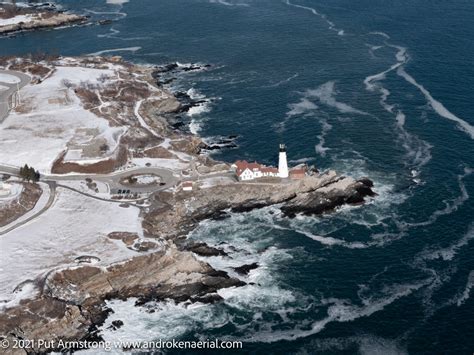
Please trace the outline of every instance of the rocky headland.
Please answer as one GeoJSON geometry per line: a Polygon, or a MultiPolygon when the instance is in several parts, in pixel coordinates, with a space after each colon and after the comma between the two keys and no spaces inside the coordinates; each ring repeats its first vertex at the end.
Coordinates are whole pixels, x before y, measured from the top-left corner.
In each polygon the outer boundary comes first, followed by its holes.
{"type": "MultiPolygon", "coordinates": [[[[182,71],[207,70],[206,66],[192,65],[180,68],[176,63],[156,68],[146,68],[128,64],[116,58],[112,64],[119,64],[147,79],[137,83],[122,105],[101,105],[99,111],[96,104],[87,106],[88,102],[108,100],[107,97],[117,97],[118,83],[112,88],[81,87],[75,89],[87,109],[108,120],[113,116],[115,125],[127,125],[128,129],[122,136],[117,151],[127,148],[123,160],[109,168],[123,167],[132,158],[174,157],[186,154],[193,158],[188,161],[189,166],[182,171],[181,180],[192,179],[196,185],[192,192],[184,191],[177,186],[155,192],[148,198],[146,207],[141,207],[142,226],[144,237],[157,242],[143,246],[142,254],[121,262],[98,266],[91,262],[101,257],[92,255],[81,260],[76,267],[56,268],[46,274],[19,281],[15,291],[33,287],[39,291],[34,296],[22,299],[14,306],[0,308],[0,332],[8,339],[77,340],[100,339],[99,327],[111,311],[106,306],[106,300],[136,298],[136,305],[169,299],[179,302],[219,302],[222,298],[215,292],[222,288],[243,286],[245,281],[229,276],[226,272],[214,269],[194,255],[207,256],[217,255],[227,257],[223,250],[187,240],[187,235],[206,219],[224,219],[230,211],[238,213],[275,205],[288,219],[300,214],[315,215],[330,213],[345,204],[357,205],[374,196],[373,183],[367,178],[358,180],[340,175],[331,170],[321,173],[314,172],[300,180],[272,178],[240,183],[233,175],[228,165],[199,154],[210,146],[175,122],[193,103],[189,97],[163,89],[163,84],[182,71]],[[225,183],[201,187],[198,180],[221,173],[227,179],[225,183]],[[149,84],[166,94],[161,101],[152,97],[149,84]],[[122,107],[128,115],[116,115],[116,107],[122,107]],[[130,121],[134,111],[139,114],[140,122],[130,121]],[[137,101],[143,105],[136,106],[137,101]]],[[[117,231],[108,238],[121,241],[130,248],[139,237],[117,231]]],[[[110,60],[95,58],[73,65],[105,66],[110,60]]],[[[251,264],[237,267],[236,272],[243,275],[258,266],[251,264]]],[[[134,75],[122,74],[121,86],[127,87],[127,77],[132,82],[134,75]]],[[[33,346],[28,353],[38,353],[52,350],[33,346]]],[[[28,68],[33,64],[22,62],[16,68],[28,68]]],[[[17,353],[26,353],[26,350],[15,349],[17,353]]],[[[8,348],[8,355],[16,352],[8,348]]]]}
{"type": "Polygon", "coordinates": [[[53,5],[46,5],[42,4],[38,5],[22,6],[18,6],[10,4],[2,4],[0,7],[0,35],[9,35],[20,32],[44,29],[49,29],[58,27],[82,24],[86,23],[88,19],[86,16],[70,13],[59,10],[53,5]]]}

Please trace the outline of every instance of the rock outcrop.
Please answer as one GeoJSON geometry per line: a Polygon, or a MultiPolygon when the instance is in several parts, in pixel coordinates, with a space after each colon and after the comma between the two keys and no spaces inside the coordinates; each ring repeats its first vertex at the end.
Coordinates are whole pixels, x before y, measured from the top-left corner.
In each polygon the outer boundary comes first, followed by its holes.
{"type": "MultiPolygon", "coordinates": [[[[19,306],[0,313],[0,334],[7,334],[10,339],[40,339],[48,341],[87,339],[96,335],[96,327],[102,323],[110,312],[105,306],[105,301],[112,298],[125,299],[132,297],[138,298],[137,304],[142,304],[152,300],[172,299],[178,302],[187,300],[205,302],[213,302],[220,298],[215,292],[220,288],[243,285],[241,281],[231,278],[224,272],[214,270],[207,264],[199,261],[189,252],[179,251],[172,244],[164,251],[137,257],[126,262],[110,266],[104,269],[88,265],[53,273],[43,281],[44,285],[40,297],[35,299],[22,301],[19,306]]],[[[31,352],[46,351],[44,347],[31,348],[31,352]]]]}
{"type": "Polygon", "coordinates": [[[0,35],[5,34],[11,34],[16,32],[27,31],[42,29],[52,28],[69,25],[82,24],[87,21],[87,17],[74,14],[62,13],[54,13],[44,17],[40,16],[31,21],[26,22],[22,22],[1,26],[0,27],[0,35]]]}
{"type": "Polygon", "coordinates": [[[223,211],[230,209],[235,212],[244,212],[259,208],[278,204],[283,214],[289,217],[294,217],[297,213],[310,214],[319,214],[331,211],[344,204],[359,204],[364,202],[364,198],[376,195],[371,188],[371,181],[367,179],[357,181],[352,178],[337,175],[335,171],[329,171],[320,175],[307,176],[306,179],[267,183],[260,182],[240,183],[216,186],[196,191],[190,196],[184,192],[173,195],[166,193],[161,193],[157,198],[162,201],[166,201],[166,205],[149,213],[145,218],[143,224],[144,230],[150,235],[157,235],[166,239],[175,239],[187,234],[196,227],[200,221],[213,218],[221,219],[223,211]]]}

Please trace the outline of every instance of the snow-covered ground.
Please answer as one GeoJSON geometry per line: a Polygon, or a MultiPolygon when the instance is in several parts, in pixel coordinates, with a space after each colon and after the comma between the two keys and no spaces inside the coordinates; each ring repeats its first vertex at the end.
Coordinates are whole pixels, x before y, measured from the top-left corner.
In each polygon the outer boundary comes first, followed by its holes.
{"type": "Polygon", "coordinates": [[[0,73],[0,82],[10,84],[15,84],[20,83],[21,80],[17,77],[16,76],[4,73],[0,73]]]}
{"type": "Polygon", "coordinates": [[[0,27],[2,26],[15,25],[20,23],[21,22],[25,23],[33,21],[35,18],[34,16],[27,14],[29,15],[19,15],[6,19],[0,19],[0,27]]]}
{"type": "Polygon", "coordinates": [[[129,166],[130,167],[146,167],[148,163],[150,167],[155,167],[168,169],[177,172],[181,172],[181,170],[188,168],[190,165],[177,159],[152,158],[134,158],[129,166]]]}
{"type": "Polygon", "coordinates": [[[93,180],[93,184],[94,182],[98,191],[97,192],[89,187],[86,181],[70,180],[65,180],[60,182],[61,184],[72,188],[87,194],[107,199],[110,198],[110,193],[109,195],[110,190],[109,186],[105,183],[93,180]]]}
{"type": "Polygon", "coordinates": [[[209,188],[215,186],[222,185],[226,185],[236,183],[234,182],[236,181],[229,177],[224,177],[226,176],[221,177],[217,176],[218,177],[213,177],[205,179],[199,181],[199,184],[201,188],[209,188]]]}
{"type": "MultiPolygon", "coordinates": [[[[54,161],[70,144],[76,148],[99,142],[106,142],[111,153],[116,147],[120,136],[124,132],[124,127],[110,127],[107,121],[84,109],[79,98],[75,94],[73,89],[66,87],[64,80],[77,85],[83,82],[99,85],[99,78],[109,77],[113,78],[117,75],[113,69],[101,69],[63,66],[57,67],[54,73],[40,84],[35,85],[29,84],[20,91],[22,104],[19,108],[20,112],[11,112],[0,127],[0,162],[18,166],[26,163],[45,173],[49,172],[54,161]]],[[[72,154],[74,159],[80,161],[82,155],[76,151],[72,154]]],[[[86,160],[105,158],[87,156],[86,160]]]]}
{"type": "MultiPolygon", "coordinates": [[[[13,294],[14,287],[27,280],[31,280],[52,270],[76,265],[74,258],[84,255],[97,256],[101,261],[96,265],[104,265],[125,260],[139,254],[129,249],[119,240],[111,240],[105,236],[111,232],[120,231],[135,233],[142,237],[141,220],[139,216],[139,209],[131,206],[127,208],[122,207],[117,203],[112,203],[96,200],[65,189],[59,188],[57,198],[52,207],[36,219],[0,237],[1,252],[0,265],[0,300],[17,302],[20,294],[13,294]]],[[[0,308],[8,305],[0,303],[0,308]]],[[[25,297],[32,293],[28,291],[25,297]]]]}
{"type": "Polygon", "coordinates": [[[155,175],[137,175],[139,176],[135,176],[136,180],[136,184],[140,185],[144,185],[155,184],[160,183],[160,177],[155,175]]]}
{"type": "MultiPolygon", "coordinates": [[[[7,225],[0,228],[0,232],[3,232],[8,229],[12,226],[21,223],[29,218],[34,215],[46,206],[51,193],[49,186],[45,183],[40,182],[39,184],[42,190],[42,193],[40,197],[33,208],[29,211],[15,220],[15,221],[7,225]]],[[[2,245],[2,238],[0,235],[0,245],[2,245]]]]}
{"type": "Polygon", "coordinates": [[[4,183],[0,182],[0,207],[3,205],[7,204],[19,198],[20,195],[23,190],[23,185],[16,183],[11,184],[9,183],[4,183]]]}

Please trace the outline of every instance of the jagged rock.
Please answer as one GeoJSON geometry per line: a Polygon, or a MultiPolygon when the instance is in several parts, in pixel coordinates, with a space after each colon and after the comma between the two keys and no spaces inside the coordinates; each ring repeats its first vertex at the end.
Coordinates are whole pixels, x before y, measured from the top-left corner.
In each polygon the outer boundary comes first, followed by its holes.
{"type": "Polygon", "coordinates": [[[184,249],[192,252],[198,255],[206,257],[213,256],[227,256],[226,252],[220,249],[216,248],[210,246],[205,243],[189,243],[183,247],[184,249]]]}
{"type": "Polygon", "coordinates": [[[119,320],[116,320],[111,322],[111,326],[110,326],[106,329],[114,330],[114,331],[120,328],[124,325],[123,321],[119,320]]]}
{"type": "Polygon", "coordinates": [[[259,264],[255,262],[255,263],[243,265],[238,267],[235,267],[234,270],[238,273],[243,275],[247,275],[251,270],[258,268],[259,264]]]}

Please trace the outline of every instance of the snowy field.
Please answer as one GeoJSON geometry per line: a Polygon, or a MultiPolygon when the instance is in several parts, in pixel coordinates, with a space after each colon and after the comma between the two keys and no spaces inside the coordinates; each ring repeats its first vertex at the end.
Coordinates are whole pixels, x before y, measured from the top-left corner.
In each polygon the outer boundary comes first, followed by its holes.
{"type": "Polygon", "coordinates": [[[155,167],[167,169],[180,173],[181,170],[189,168],[189,164],[177,159],[152,158],[134,158],[128,166],[128,168],[141,167],[155,167]]]}
{"type": "Polygon", "coordinates": [[[132,207],[125,208],[116,203],[110,203],[89,198],[68,190],[60,188],[54,205],[38,218],[7,234],[0,237],[1,248],[0,269],[0,300],[6,300],[17,303],[19,296],[23,297],[28,296],[23,294],[13,294],[14,287],[27,280],[32,280],[41,275],[45,275],[48,271],[76,265],[74,259],[83,255],[97,256],[101,260],[97,265],[104,265],[124,260],[139,254],[129,249],[119,240],[111,240],[105,236],[111,232],[120,231],[135,233],[142,237],[141,221],[138,208],[132,207]],[[91,213],[91,211],[100,211],[100,213],[91,213]]]}
{"type": "MultiPolygon", "coordinates": [[[[65,85],[64,79],[73,84],[79,85],[82,81],[95,85],[99,85],[99,78],[108,77],[112,78],[116,76],[114,69],[99,69],[63,66],[57,67],[55,73],[40,84],[35,85],[29,84],[21,90],[21,104],[16,113],[12,111],[0,127],[0,162],[20,167],[26,163],[45,173],[50,172],[52,163],[69,145],[82,146],[86,149],[88,144],[96,142],[106,142],[112,153],[117,146],[119,137],[124,131],[123,127],[110,127],[107,121],[84,109],[79,99],[75,94],[73,89],[65,85]]],[[[81,161],[81,153],[76,151],[74,155],[75,160],[81,161]]],[[[88,156],[83,159],[105,159],[109,157],[92,157],[88,156]]]]}
{"type": "Polygon", "coordinates": [[[20,195],[23,190],[23,185],[16,183],[11,184],[7,183],[4,183],[0,182],[0,206],[3,206],[10,203],[11,202],[18,199],[20,195]]]}
{"type": "Polygon", "coordinates": [[[136,184],[141,185],[157,184],[160,183],[160,177],[155,175],[137,175],[139,176],[135,176],[136,180],[136,184]]]}

